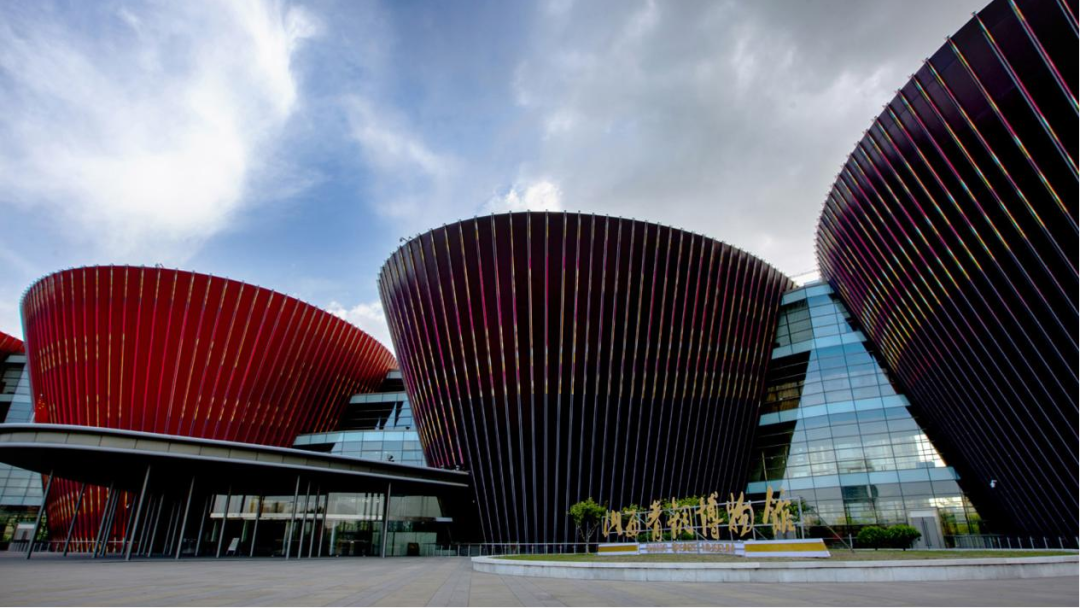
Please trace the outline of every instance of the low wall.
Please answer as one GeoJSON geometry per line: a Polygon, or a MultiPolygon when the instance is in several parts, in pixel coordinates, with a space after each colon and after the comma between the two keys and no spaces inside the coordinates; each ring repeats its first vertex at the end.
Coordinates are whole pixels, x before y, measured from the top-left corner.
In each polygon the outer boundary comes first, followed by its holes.
{"type": "Polygon", "coordinates": [[[1035,557],[866,561],[790,562],[732,562],[668,563],[531,561],[481,557],[471,558],[474,571],[503,575],[574,579],[655,582],[827,583],[860,582],[986,580],[995,579],[1078,576],[1078,556],[1035,557]]]}

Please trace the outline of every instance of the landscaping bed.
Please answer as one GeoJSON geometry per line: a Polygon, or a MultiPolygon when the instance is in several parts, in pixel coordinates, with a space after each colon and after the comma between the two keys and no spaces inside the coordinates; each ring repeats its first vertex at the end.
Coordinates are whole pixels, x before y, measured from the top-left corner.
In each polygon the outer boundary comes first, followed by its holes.
{"type": "Polygon", "coordinates": [[[731,562],[789,562],[796,561],[817,562],[840,561],[882,561],[905,560],[1003,558],[1062,556],[1077,555],[1076,551],[998,550],[855,550],[832,550],[830,558],[799,558],[789,557],[767,558],[750,558],[726,555],[699,555],[675,554],[599,556],[595,554],[563,554],[502,556],[497,559],[532,561],[619,563],[653,562],[658,563],[731,562]]]}

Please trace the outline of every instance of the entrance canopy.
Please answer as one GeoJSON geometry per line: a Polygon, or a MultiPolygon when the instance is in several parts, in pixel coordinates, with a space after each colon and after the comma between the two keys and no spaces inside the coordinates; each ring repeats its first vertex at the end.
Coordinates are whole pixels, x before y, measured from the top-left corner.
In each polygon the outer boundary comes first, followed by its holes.
{"type": "Polygon", "coordinates": [[[41,424],[0,425],[0,461],[25,469],[92,485],[113,486],[120,490],[139,491],[149,466],[157,480],[176,480],[176,491],[185,492],[187,480],[196,477],[203,492],[261,495],[293,495],[298,475],[319,485],[324,492],[384,492],[391,483],[395,494],[450,495],[469,489],[469,473],[375,461],[367,461],[294,449],[94,427],[41,424]]]}

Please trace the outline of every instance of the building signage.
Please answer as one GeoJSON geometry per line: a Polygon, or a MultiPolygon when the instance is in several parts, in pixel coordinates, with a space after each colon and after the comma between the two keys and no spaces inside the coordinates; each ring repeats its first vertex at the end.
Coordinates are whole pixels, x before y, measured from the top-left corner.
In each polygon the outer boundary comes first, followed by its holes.
{"type": "Polygon", "coordinates": [[[697,504],[681,504],[673,498],[666,507],[658,500],[652,502],[648,510],[609,510],[603,518],[601,532],[604,538],[625,541],[600,544],[600,555],[639,554],[705,554],[765,557],[829,557],[822,539],[779,538],[796,531],[792,502],[784,496],[784,490],[776,492],[769,486],[764,501],[747,501],[743,493],[729,495],[729,500],[722,504],[718,500],[718,493],[714,492],[706,498],[697,498],[697,504]],[[755,528],[766,528],[777,540],[744,539],[755,532],[755,528]],[[760,524],[756,524],[755,502],[761,510],[760,524]]]}
{"type": "MultiPolygon", "coordinates": [[[[655,542],[663,541],[667,529],[668,539],[677,540],[685,533],[695,535],[702,539],[722,540],[722,528],[726,527],[730,538],[742,538],[752,533],[755,526],[755,511],[752,503],[746,500],[742,491],[737,498],[732,494],[721,510],[717,491],[704,498],[698,498],[698,505],[681,505],[673,498],[665,510],[660,500],[653,501],[647,511],[630,510],[624,511],[612,510],[606,513],[602,523],[602,533],[605,538],[621,537],[627,540],[638,540],[641,534],[648,534],[648,540],[655,542]]],[[[771,528],[774,536],[778,536],[796,531],[791,511],[791,501],[785,498],[783,489],[775,496],[771,485],[767,490],[762,513],[762,524],[771,528]]]]}

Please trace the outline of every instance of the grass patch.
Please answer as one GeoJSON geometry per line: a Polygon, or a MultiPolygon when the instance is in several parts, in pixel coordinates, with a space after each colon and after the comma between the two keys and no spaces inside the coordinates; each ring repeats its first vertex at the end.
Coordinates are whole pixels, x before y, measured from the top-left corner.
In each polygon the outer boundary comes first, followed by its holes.
{"type": "Polygon", "coordinates": [[[595,554],[569,554],[501,556],[500,559],[528,561],[599,562],[606,563],[629,562],[678,563],[697,562],[733,562],[846,561],[867,561],[992,558],[1033,557],[1077,555],[1076,551],[1019,551],[997,550],[926,551],[912,550],[908,551],[892,550],[858,550],[854,552],[846,550],[833,551],[830,558],[748,558],[726,555],[697,555],[675,554],[649,555],[625,555],[599,556],[595,554]]]}

